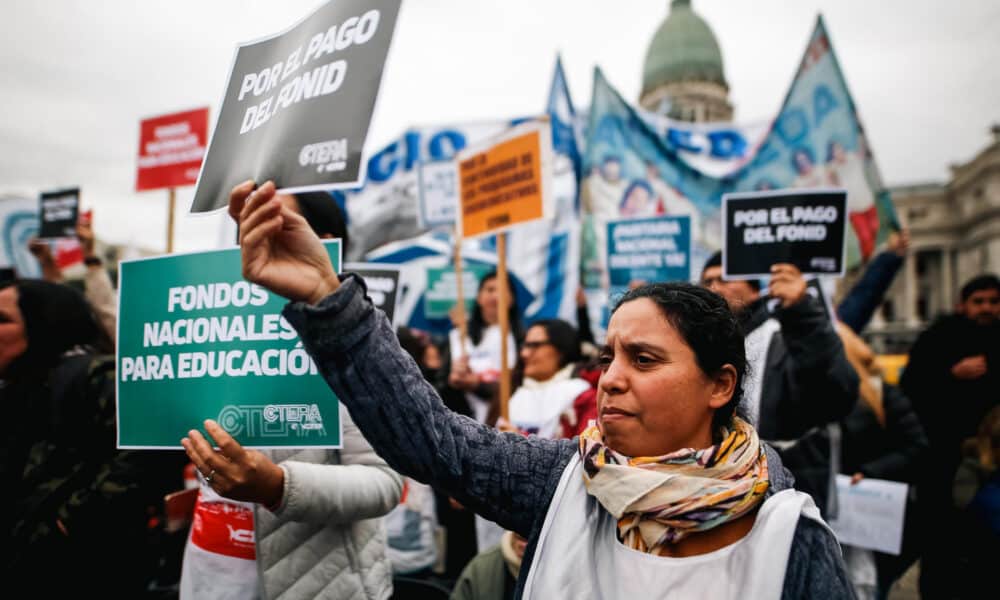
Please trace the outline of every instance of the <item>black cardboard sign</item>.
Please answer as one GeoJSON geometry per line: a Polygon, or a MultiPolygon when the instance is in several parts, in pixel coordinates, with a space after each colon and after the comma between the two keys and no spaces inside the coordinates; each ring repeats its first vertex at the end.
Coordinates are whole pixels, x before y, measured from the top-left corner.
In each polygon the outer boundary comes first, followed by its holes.
{"type": "Polygon", "coordinates": [[[771,265],[778,263],[789,263],[795,265],[805,274],[843,276],[845,264],[846,190],[779,190],[762,192],[727,194],[723,196],[723,277],[730,279],[754,279],[769,276],[771,265]]]}
{"type": "Polygon", "coordinates": [[[72,188],[55,191],[43,192],[40,196],[39,215],[40,223],[38,237],[42,239],[75,238],[79,211],[79,202],[80,192],[79,188],[72,188]]]}

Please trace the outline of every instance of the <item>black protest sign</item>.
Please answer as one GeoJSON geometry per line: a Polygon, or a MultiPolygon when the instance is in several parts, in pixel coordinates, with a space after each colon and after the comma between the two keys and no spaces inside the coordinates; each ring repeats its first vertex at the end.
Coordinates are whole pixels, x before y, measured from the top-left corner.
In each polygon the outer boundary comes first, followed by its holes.
{"type": "Polygon", "coordinates": [[[281,192],[291,193],[315,190],[357,187],[363,183],[362,156],[401,0],[337,0],[326,3],[294,27],[264,40],[243,44],[237,50],[219,115],[203,164],[191,209],[195,213],[212,211],[227,206],[230,189],[249,178],[259,183],[273,179],[281,192]]]}
{"type": "Polygon", "coordinates": [[[399,268],[376,263],[345,263],[343,270],[347,272],[355,273],[364,279],[367,288],[368,294],[376,308],[383,310],[392,324],[399,298],[399,268]]]}
{"type": "Polygon", "coordinates": [[[42,239],[49,239],[75,237],[78,217],[80,188],[72,188],[57,191],[45,192],[40,195],[40,208],[39,212],[40,222],[38,237],[42,239]]]}
{"type": "Polygon", "coordinates": [[[828,275],[843,275],[845,259],[846,190],[780,190],[763,192],[727,194],[723,196],[723,276],[730,279],[747,279],[768,276],[772,265],[779,263],[789,263],[796,266],[805,274],[828,275]]]}

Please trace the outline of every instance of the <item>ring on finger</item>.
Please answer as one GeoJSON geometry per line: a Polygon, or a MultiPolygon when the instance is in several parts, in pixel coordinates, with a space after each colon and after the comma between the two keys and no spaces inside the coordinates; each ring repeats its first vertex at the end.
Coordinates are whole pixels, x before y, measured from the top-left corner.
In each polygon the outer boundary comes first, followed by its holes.
{"type": "Polygon", "coordinates": [[[211,484],[213,478],[216,473],[216,469],[213,468],[208,474],[204,476],[205,481],[210,484],[211,484]]]}

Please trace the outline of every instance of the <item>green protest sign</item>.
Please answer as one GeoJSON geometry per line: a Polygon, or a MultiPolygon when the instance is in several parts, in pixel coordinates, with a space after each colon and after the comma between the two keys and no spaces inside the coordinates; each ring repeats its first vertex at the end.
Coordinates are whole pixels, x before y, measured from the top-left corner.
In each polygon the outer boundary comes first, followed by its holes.
{"type": "MultiPolygon", "coordinates": [[[[181,438],[208,418],[216,419],[243,446],[280,448],[301,447],[339,447],[342,441],[338,401],[319,374],[292,327],[280,314],[286,300],[242,279],[239,248],[159,257],[122,262],[119,268],[120,284],[117,362],[118,448],[179,448],[181,438]]],[[[325,243],[336,270],[340,271],[340,240],[325,243]]]]}
{"type": "MultiPolygon", "coordinates": [[[[425,296],[425,318],[430,319],[442,319],[448,317],[448,312],[457,303],[457,279],[453,267],[433,268],[427,268],[427,282],[425,296]]],[[[480,279],[485,275],[495,270],[495,266],[480,264],[467,264],[462,267],[463,296],[465,296],[466,310],[468,315],[473,308],[480,279]]]]}

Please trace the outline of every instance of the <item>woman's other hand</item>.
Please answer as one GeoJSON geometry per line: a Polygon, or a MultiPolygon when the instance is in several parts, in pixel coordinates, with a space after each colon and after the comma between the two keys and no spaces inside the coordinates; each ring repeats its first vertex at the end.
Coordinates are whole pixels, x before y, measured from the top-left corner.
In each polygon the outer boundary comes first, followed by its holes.
{"type": "Polygon", "coordinates": [[[200,471],[214,491],[227,498],[234,500],[259,503],[267,507],[277,507],[282,499],[284,487],[284,471],[261,452],[244,448],[213,420],[206,420],[204,424],[206,431],[218,445],[219,451],[215,450],[200,432],[193,430],[181,442],[189,457],[200,471]]]}

